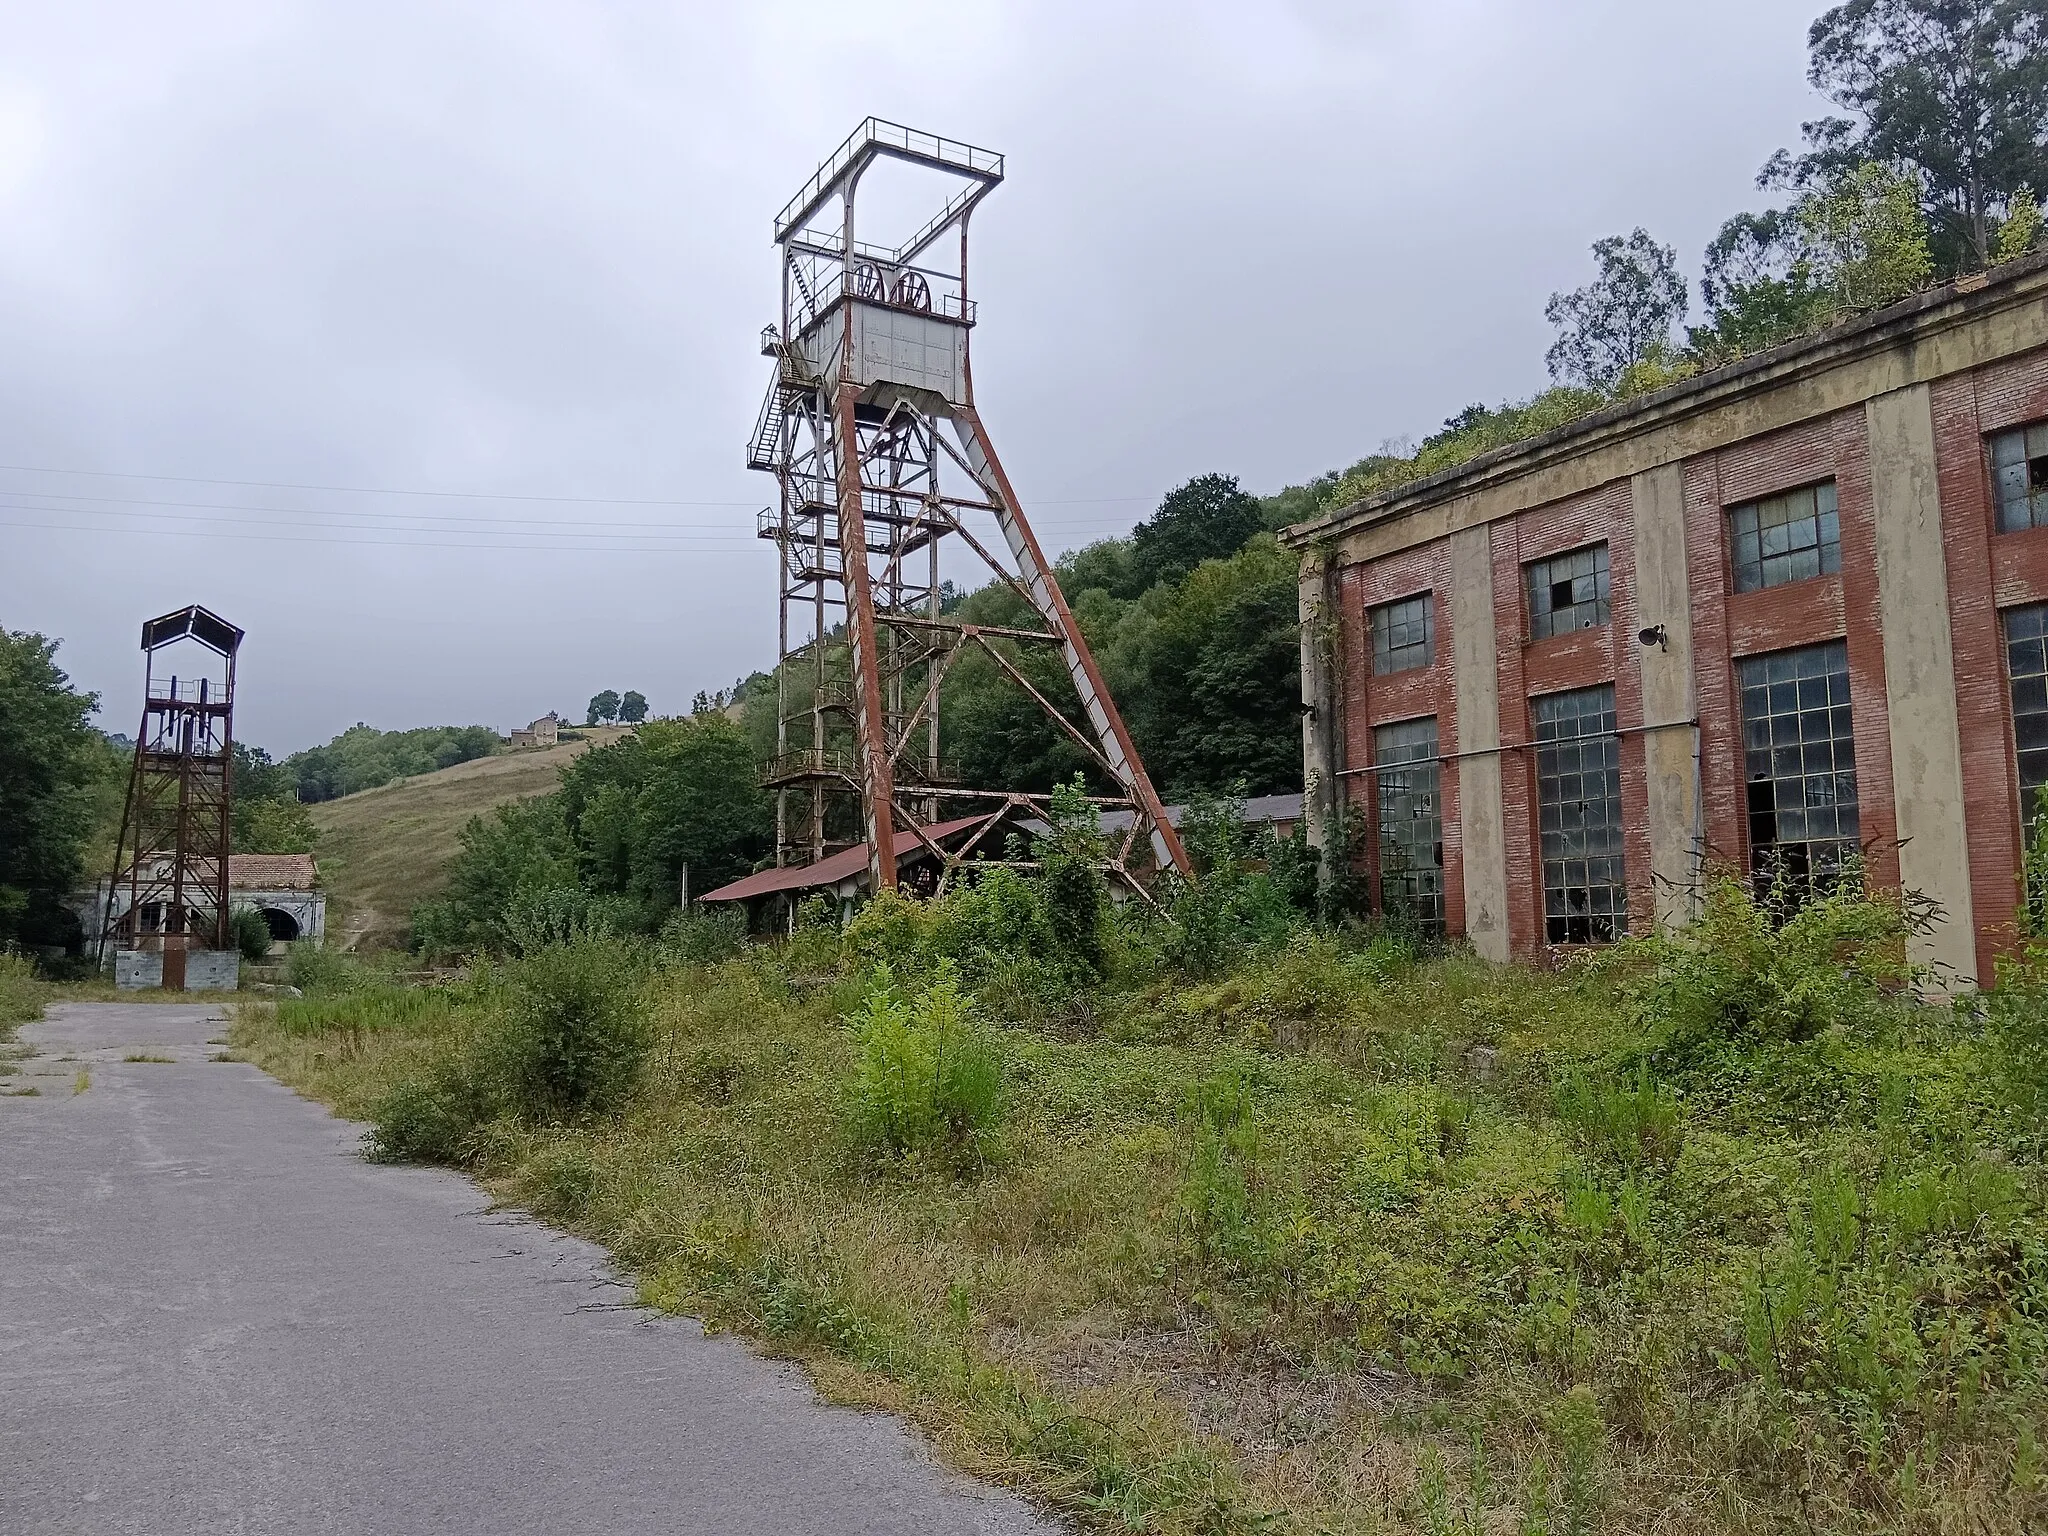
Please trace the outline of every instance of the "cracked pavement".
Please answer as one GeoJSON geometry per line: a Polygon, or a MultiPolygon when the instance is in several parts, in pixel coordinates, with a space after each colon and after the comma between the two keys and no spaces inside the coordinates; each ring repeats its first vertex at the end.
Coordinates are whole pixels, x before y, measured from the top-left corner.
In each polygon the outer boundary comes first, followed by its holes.
{"type": "Polygon", "coordinates": [[[1052,1533],[1021,1501],[942,1470],[896,1419],[822,1405],[800,1373],[682,1319],[643,1309],[597,1247],[500,1210],[470,1181],[441,1170],[367,1165],[356,1153],[361,1127],[336,1119],[248,1064],[212,1061],[226,1020],[213,1005],[61,1004],[20,1036],[40,1053],[0,1086],[40,1092],[0,1097],[0,1532],[15,1533],[550,1533],[1052,1533]]]}

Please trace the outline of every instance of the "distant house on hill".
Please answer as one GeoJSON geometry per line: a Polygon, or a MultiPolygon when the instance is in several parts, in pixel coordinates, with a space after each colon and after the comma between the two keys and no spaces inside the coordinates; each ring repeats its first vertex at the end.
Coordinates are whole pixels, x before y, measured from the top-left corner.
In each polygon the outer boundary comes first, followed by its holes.
{"type": "Polygon", "coordinates": [[[510,734],[510,745],[515,749],[552,747],[558,744],[559,737],[560,717],[552,711],[545,716],[535,720],[525,729],[515,729],[510,734]]]}

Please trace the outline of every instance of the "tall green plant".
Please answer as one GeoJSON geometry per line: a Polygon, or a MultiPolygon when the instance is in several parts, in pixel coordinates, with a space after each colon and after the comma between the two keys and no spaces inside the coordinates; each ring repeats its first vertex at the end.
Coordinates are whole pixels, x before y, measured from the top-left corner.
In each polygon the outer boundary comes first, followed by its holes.
{"type": "Polygon", "coordinates": [[[1104,963],[1102,925],[1108,890],[1101,870],[1108,851],[1097,810],[1087,796],[1084,779],[1079,777],[1054,789],[1048,814],[1049,831],[1034,842],[1033,851],[1039,862],[1048,922],[1056,945],[1091,972],[1100,973],[1104,963]]]}
{"type": "Polygon", "coordinates": [[[530,1118],[546,1120],[616,1112],[638,1081],[649,1045],[648,1018],[642,992],[643,956],[633,945],[608,937],[583,937],[577,941],[540,948],[507,967],[508,1005],[486,1035],[487,1065],[506,1089],[511,1107],[530,1118]]]}
{"type": "Polygon", "coordinates": [[[1004,1107],[1001,1060],[973,1017],[973,1000],[962,991],[954,964],[941,960],[930,983],[908,996],[901,994],[887,965],[878,967],[857,1011],[846,1019],[857,1040],[858,1053],[847,1091],[850,1136],[857,1148],[872,1156],[901,1157],[922,1154],[955,1164],[978,1165],[989,1156],[1004,1107]]]}
{"type": "Polygon", "coordinates": [[[1677,1045],[1729,1038],[1807,1040],[1834,1026],[1869,1021],[1895,1006],[1900,992],[1922,978],[1906,957],[1906,939],[1914,923],[1901,896],[1871,891],[1852,873],[1818,894],[1781,887],[1761,899],[1747,884],[1728,876],[1708,881],[1699,916],[1678,935],[1637,942],[1656,962],[1642,996],[1647,1013],[1677,1045]]]}

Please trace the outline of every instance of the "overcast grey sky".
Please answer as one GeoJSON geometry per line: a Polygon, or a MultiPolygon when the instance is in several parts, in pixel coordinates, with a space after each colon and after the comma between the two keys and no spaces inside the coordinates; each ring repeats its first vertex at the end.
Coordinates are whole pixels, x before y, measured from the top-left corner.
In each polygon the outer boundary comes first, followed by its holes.
{"type": "Polygon", "coordinates": [[[1420,436],[1462,405],[1542,388],[1546,295],[1589,276],[1588,243],[1640,223],[1678,248],[1689,274],[1721,218],[1755,202],[1754,171],[1820,104],[1804,83],[1804,31],[1820,1],[1306,0],[1278,3],[535,4],[510,0],[162,5],[0,2],[0,465],[0,626],[58,635],[74,679],[105,694],[103,725],[130,732],[140,693],[139,621],[197,600],[246,627],[239,734],[282,755],[353,724],[517,723],[609,687],[642,689],[662,713],[773,659],[773,556],[750,535],[773,483],[741,466],[767,373],[755,337],[775,311],[771,215],[869,112],[1006,152],[1009,178],[975,219],[975,382],[985,416],[1042,537],[1061,548],[1126,528],[1189,475],[1220,469],[1262,492],[1351,462],[1388,438],[1420,436]]]}

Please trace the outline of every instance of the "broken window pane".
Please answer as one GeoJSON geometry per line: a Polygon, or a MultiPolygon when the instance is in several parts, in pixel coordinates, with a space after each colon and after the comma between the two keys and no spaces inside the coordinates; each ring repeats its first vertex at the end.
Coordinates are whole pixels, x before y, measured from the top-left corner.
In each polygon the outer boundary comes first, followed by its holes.
{"type": "Polygon", "coordinates": [[[1530,637],[1534,640],[1609,623],[1609,552],[1604,542],[1533,563],[1526,568],[1529,606],[1530,637]]]}
{"type": "Polygon", "coordinates": [[[1627,899],[1623,850],[1618,731],[1612,684],[1544,696],[1531,700],[1537,742],[1538,808],[1546,941],[1553,944],[1601,942],[1619,938],[1627,929],[1627,899]]]}
{"type": "Polygon", "coordinates": [[[1730,543],[1736,590],[1743,593],[1840,570],[1839,520],[1834,483],[1829,482],[1732,508],[1729,512],[1730,543]]]}
{"type": "Polygon", "coordinates": [[[1744,659],[1738,663],[1744,727],[1746,805],[1753,871],[1760,889],[1778,888],[1795,895],[1831,884],[1844,863],[1859,853],[1859,824],[1846,643],[1836,642],[1744,659]]]}
{"type": "Polygon", "coordinates": [[[1990,442],[1994,494],[1998,510],[1998,529],[2005,533],[2048,525],[2048,421],[1996,435],[1990,442]]]}
{"type": "Polygon", "coordinates": [[[1377,727],[1374,738],[1379,825],[1381,910],[1385,916],[1411,925],[1428,937],[1443,935],[1442,851],[1437,719],[1428,717],[1377,727]]]}

